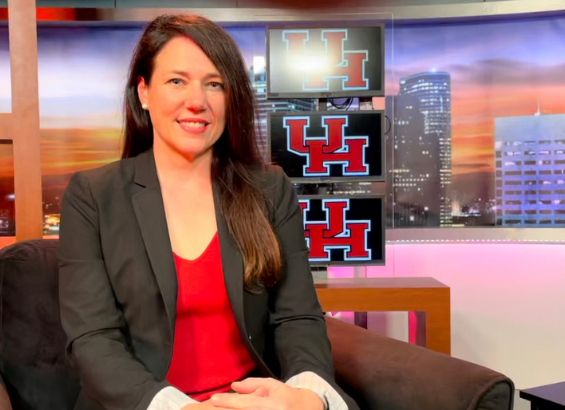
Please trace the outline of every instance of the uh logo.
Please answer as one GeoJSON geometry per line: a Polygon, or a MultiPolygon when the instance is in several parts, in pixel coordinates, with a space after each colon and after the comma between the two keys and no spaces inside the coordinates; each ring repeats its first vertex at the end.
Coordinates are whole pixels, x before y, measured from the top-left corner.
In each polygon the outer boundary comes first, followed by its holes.
{"type": "Polygon", "coordinates": [[[310,251],[309,257],[311,261],[331,261],[331,249],[344,249],[344,261],[362,261],[371,259],[371,251],[367,246],[367,235],[371,228],[371,220],[348,220],[346,214],[350,207],[350,199],[322,199],[322,209],[325,213],[325,220],[308,220],[308,212],[311,206],[312,199],[300,199],[300,205],[304,222],[306,240],[310,251]]]}
{"type": "Polygon", "coordinates": [[[286,44],[287,59],[292,64],[300,65],[306,72],[306,77],[303,82],[303,91],[329,91],[329,79],[336,78],[342,80],[342,90],[369,90],[369,82],[365,75],[365,64],[368,60],[368,50],[345,50],[345,43],[348,38],[348,29],[326,29],[321,31],[322,48],[311,44],[315,42],[310,40],[311,30],[284,30],[282,34],[283,40],[286,44]]]}
{"type": "Polygon", "coordinates": [[[283,125],[287,131],[287,150],[295,154],[306,157],[306,164],[303,168],[304,177],[330,176],[329,164],[342,164],[342,176],[364,176],[369,175],[369,166],[366,161],[365,150],[369,143],[368,136],[346,136],[345,131],[348,121],[348,115],[330,115],[321,117],[322,125],[325,129],[325,136],[307,136],[306,132],[310,125],[310,116],[293,116],[283,117],[283,125]]]}

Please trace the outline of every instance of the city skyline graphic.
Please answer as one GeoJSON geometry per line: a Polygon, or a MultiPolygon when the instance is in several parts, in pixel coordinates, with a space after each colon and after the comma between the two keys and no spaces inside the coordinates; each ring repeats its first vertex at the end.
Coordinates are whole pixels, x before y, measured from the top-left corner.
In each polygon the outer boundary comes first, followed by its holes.
{"type": "MultiPolygon", "coordinates": [[[[414,210],[407,210],[405,226],[494,225],[495,185],[495,122],[497,118],[535,116],[539,109],[540,116],[565,113],[565,45],[565,18],[396,27],[393,36],[389,28],[385,34],[386,56],[386,102],[375,101],[376,106],[395,107],[392,143],[404,125],[405,144],[418,138],[434,133],[444,145],[436,151],[424,166],[420,157],[406,153],[394,155],[399,165],[404,154],[404,167],[419,168],[418,175],[439,175],[439,187],[431,180],[404,183],[428,183],[425,191],[420,193],[422,209],[437,206],[438,216],[419,223],[409,223],[414,210]],[[444,72],[449,78],[449,116],[433,120],[428,113],[407,110],[429,98],[417,93],[410,96],[401,83],[402,79],[430,77],[444,72]],[[489,211],[489,216],[468,224],[469,214],[489,211]],[[399,124],[397,112],[407,118],[413,125],[399,124]],[[432,122],[442,130],[429,131],[432,122]],[[437,124],[448,120],[449,124],[437,124]]],[[[57,214],[62,192],[72,173],[102,165],[118,159],[120,150],[121,102],[131,52],[141,33],[141,28],[91,27],[46,27],[38,26],[39,84],[45,214],[57,214]]],[[[265,117],[268,111],[307,110],[314,106],[312,101],[299,100],[274,102],[265,99],[260,66],[266,60],[264,28],[228,28],[242,52],[256,90],[260,114],[265,117]]],[[[0,38],[0,112],[10,112],[10,98],[7,30],[1,29],[0,38]]],[[[0,180],[13,176],[10,148],[0,150],[0,180]]],[[[10,184],[2,183],[0,209],[13,207],[13,192],[9,192],[10,184]]],[[[415,202],[409,189],[401,194],[415,202]]],[[[264,137],[267,128],[259,122],[264,137]]]]}

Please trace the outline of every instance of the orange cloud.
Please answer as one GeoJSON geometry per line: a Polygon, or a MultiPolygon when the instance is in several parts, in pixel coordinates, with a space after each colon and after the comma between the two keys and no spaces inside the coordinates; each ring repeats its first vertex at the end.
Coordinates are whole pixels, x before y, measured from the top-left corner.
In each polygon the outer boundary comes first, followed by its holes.
{"type": "Polygon", "coordinates": [[[518,87],[506,84],[500,86],[492,85],[488,87],[476,87],[476,85],[467,85],[463,83],[455,85],[452,91],[452,166],[453,174],[459,174],[475,172],[494,172],[494,147],[495,135],[494,122],[497,117],[527,116],[536,114],[539,101],[541,114],[565,113],[565,85],[526,85],[518,87]]]}

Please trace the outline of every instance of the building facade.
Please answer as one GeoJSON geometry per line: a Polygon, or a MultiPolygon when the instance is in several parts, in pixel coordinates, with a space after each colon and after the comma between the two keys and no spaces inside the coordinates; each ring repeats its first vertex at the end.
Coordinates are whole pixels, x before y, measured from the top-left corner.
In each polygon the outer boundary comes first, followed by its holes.
{"type": "Polygon", "coordinates": [[[451,135],[451,82],[450,73],[430,71],[416,74],[402,78],[400,82],[399,97],[414,97],[410,102],[412,109],[422,114],[423,118],[423,129],[421,134],[410,135],[406,138],[420,138],[434,146],[438,146],[439,179],[440,185],[439,199],[440,203],[439,226],[452,226],[452,212],[451,205],[448,195],[449,186],[451,182],[452,170],[451,135]]]}
{"type": "Polygon", "coordinates": [[[565,114],[543,115],[538,114],[530,116],[499,118],[495,119],[495,148],[496,224],[503,226],[565,226],[565,114]]]}

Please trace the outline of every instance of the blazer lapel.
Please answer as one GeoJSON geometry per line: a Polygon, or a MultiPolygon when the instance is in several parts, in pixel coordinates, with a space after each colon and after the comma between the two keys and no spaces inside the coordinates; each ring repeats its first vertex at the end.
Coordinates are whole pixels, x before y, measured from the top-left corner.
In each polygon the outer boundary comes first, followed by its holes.
{"type": "Polygon", "coordinates": [[[247,332],[245,320],[245,313],[253,315],[253,312],[244,312],[244,268],[242,255],[229,231],[227,223],[221,211],[219,200],[219,190],[217,184],[213,182],[214,199],[217,227],[220,245],[224,282],[236,324],[243,342],[246,346],[248,351],[254,359],[262,374],[269,375],[269,377],[275,377],[256,350],[253,345],[247,332]]]}
{"type": "Polygon", "coordinates": [[[157,174],[153,153],[152,149],[138,155],[135,159],[135,172],[134,181],[138,189],[132,196],[132,203],[152,269],[156,277],[165,305],[167,316],[169,321],[172,341],[174,336],[174,326],[176,318],[176,312],[178,285],[172,248],[169,235],[162,195],[157,174]]]}
{"type": "Polygon", "coordinates": [[[244,282],[243,259],[239,250],[230,232],[226,221],[221,210],[219,196],[219,190],[217,184],[213,181],[213,190],[216,219],[218,234],[220,245],[224,282],[232,310],[239,332],[246,343],[249,343],[245,325],[243,303],[244,282]]]}

